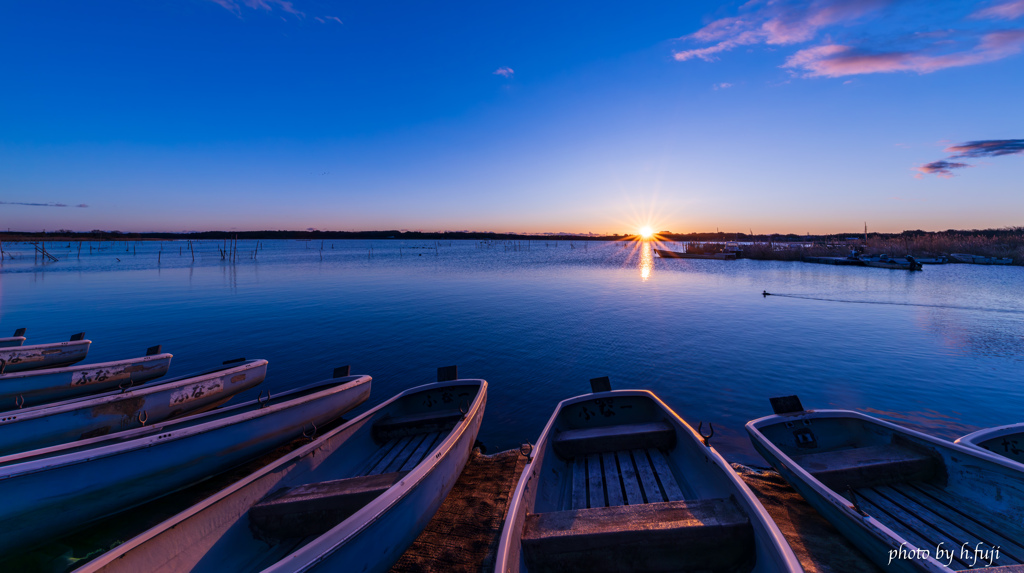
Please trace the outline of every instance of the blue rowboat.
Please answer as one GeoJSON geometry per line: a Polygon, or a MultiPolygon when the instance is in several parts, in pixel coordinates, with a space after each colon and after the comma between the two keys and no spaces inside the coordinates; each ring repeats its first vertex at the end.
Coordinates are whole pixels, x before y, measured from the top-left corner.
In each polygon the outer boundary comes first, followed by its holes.
{"type": "Polygon", "coordinates": [[[0,348],[0,373],[4,374],[44,368],[55,368],[72,365],[83,360],[87,356],[91,341],[83,339],[83,334],[76,334],[67,342],[0,348]]]}
{"type": "Polygon", "coordinates": [[[912,572],[944,572],[992,566],[994,570],[1021,570],[1024,559],[1024,484],[1019,465],[996,455],[949,442],[857,412],[841,410],[805,410],[799,406],[778,409],[781,413],[748,422],[746,428],[756,449],[806,500],[871,560],[887,571],[912,572]]]}
{"type": "Polygon", "coordinates": [[[985,429],[974,432],[957,439],[955,443],[993,453],[1016,462],[1023,471],[1024,469],[1024,424],[1019,424],[1008,425],[985,429]]]}
{"type": "Polygon", "coordinates": [[[161,377],[167,373],[172,357],[170,353],[160,353],[160,346],[149,348],[146,356],[116,361],[28,371],[11,374],[0,375],[0,411],[11,410],[70,399],[118,388],[125,389],[161,377]]]}
{"type": "Polygon", "coordinates": [[[0,508],[0,555],[10,555],[75,531],[95,521],[188,486],[257,457],[334,420],[369,398],[371,383],[369,376],[342,376],[269,397],[137,429],[0,458],[0,489],[7,499],[0,508]]]}
{"type": "Polygon", "coordinates": [[[320,571],[387,572],[430,520],[457,480],[470,455],[482,419],[486,398],[486,381],[466,379],[431,384],[409,389],[192,507],[84,565],[79,572],[134,572],[320,571]]]}
{"type": "Polygon", "coordinates": [[[150,423],[155,423],[186,413],[199,413],[216,407],[226,402],[236,394],[262,382],[266,376],[267,360],[250,360],[226,364],[213,370],[150,383],[123,391],[117,390],[101,394],[0,413],[0,455],[22,452],[140,427],[150,423]]]}
{"type": "Polygon", "coordinates": [[[705,443],[701,436],[653,393],[645,390],[600,391],[559,402],[533,450],[512,497],[497,553],[494,573],[669,571],[800,572],[804,570],[780,531],[751,491],[716,450],[705,443]]]}
{"type": "Polygon", "coordinates": [[[26,330],[25,328],[18,328],[12,337],[6,337],[0,338],[0,348],[21,347],[26,339],[24,335],[26,330]]]}

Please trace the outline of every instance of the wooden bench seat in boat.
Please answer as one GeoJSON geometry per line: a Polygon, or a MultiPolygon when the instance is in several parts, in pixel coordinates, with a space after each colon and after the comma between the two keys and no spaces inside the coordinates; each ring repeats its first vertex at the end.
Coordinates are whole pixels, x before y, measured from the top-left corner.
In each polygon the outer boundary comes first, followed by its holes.
{"type": "Polygon", "coordinates": [[[621,450],[656,448],[668,451],[676,445],[676,434],[672,426],[663,421],[649,423],[626,424],[562,431],[554,439],[553,443],[555,451],[564,458],[569,459],[588,454],[621,450]]]}
{"type": "Polygon", "coordinates": [[[249,509],[250,528],[257,538],[276,540],[322,534],[356,512],[403,478],[409,471],[400,471],[391,473],[363,476],[301,485],[291,488],[282,488],[249,509]]]}
{"type": "Polygon", "coordinates": [[[525,559],[531,573],[565,571],[611,572],[616,571],[730,571],[752,558],[755,550],[754,530],[745,514],[732,498],[688,501],[674,501],[550,512],[527,515],[521,541],[525,559]]]}
{"type": "Polygon", "coordinates": [[[431,432],[446,432],[450,430],[463,418],[464,414],[457,409],[453,409],[402,416],[388,416],[375,423],[373,427],[374,436],[383,440],[399,437],[431,432]]]}
{"type": "Polygon", "coordinates": [[[854,489],[914,481],[922,481],[934,478],[943,467],[941,460],[918,450],[896,443],[884,445],[864,447],[794,456],[793,460],[832,490],[842,492],[850,488],[854,489]]]}

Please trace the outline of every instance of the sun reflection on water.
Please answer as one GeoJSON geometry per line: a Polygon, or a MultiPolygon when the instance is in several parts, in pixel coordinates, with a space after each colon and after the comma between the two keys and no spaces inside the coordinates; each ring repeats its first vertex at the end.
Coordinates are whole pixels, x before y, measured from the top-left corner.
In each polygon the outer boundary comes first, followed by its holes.
{"type": "Polygon", "coordinates": [[[642,281],[646,281],[651,278],[654,266],[654,261],[652,247],[650,241],[642,241],[640,248],[639,267],[642,281]]]}

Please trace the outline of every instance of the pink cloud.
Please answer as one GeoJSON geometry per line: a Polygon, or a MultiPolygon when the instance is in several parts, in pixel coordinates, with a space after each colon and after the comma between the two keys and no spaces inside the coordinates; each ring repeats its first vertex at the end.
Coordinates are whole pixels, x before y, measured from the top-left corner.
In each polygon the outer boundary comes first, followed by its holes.
{"type": "Polygon", "coordinates": [[[1024,16],[1024,0],[1011,0],[976,12],[971,15],[972,18],[981,19],[997,19],[1012,20],[1024,16]]]}
{"type": "Polygon", "coordinates": [[[917,169],[920,173],[915,177],[920,178],[924,175],[930,174],[934,174],[944,178],[949,178],[953,176],[952,170],[971,167],[969,164],[945,161],[944,159],[919,166],[917,169]]]}
{"type": "Polygon", "coordinates": [[[709,61],[716,59],[715,55],[739,46],[759,44],[776,45],[786,45],[806,42],[814,39],[820,29],[830,26],[850,23],[871,14],[888,4],[889,0],[818,0],[809,2],[803,1],[771,2],[760,5],[754,2],[747,3],[741,10],[755,6],[756,10],[742,17],[729,17],[714,21],[684,39],[705,43],[716,42],[711,46],[674,52],[675,60],[682,61],[697,58],[709,61]]]}
{"type": "Polygon", "coordinates": [[[512,77],[514,74],[514,70],[509,67],[501,67],[493,72],[493,75],[499,75],[508,78],[512,77]]]}
{"type": "Polygon", "coordinates": [[[980,64],[999,60],[1018,53],[1024,50],[1024,29],[984,33],[975,46],[963,50],[942,54],[936,52],[936,45],[917,50],[886,52],[868,52],[841,45],[823,45],[801,50],[789,57],[782,67],[802,70],[804,77],[837,77],[873,73],[914,72],[923,74],[949,68],[980,64]]]}

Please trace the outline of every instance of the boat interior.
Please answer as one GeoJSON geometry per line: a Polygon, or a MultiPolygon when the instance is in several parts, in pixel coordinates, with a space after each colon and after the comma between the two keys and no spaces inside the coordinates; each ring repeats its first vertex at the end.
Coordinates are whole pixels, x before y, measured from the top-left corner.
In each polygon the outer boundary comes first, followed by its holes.
{"type": "MultiPolygon", "coordinates": [[[[449,384],[401,396],[370,415],[362,416],[326,435],[318,447],[230,493],[212,500],[195,514],[150,540],[177,554],[166,570],[221,571],[260,570],[270,566],[346,520],[397,483],[441,445],[470,409],[481,388],[480,381],[454,381],[449,384]],[[199,534],[204,542],[184,547],[175,537],[190,539],[199,534]]],[[[145,543],[136,550],[146,551],[145,543]]]]}
{"type": "Polygon", "coordinates": [[[758,430],[780,450],[829,489],[853,503],[861,512],[874,518],[913,546],[931,551],[934,557],[937,546],[951,551],[949,567],[957,571],[986,565],[992,550],[998,548],[997,566],[1024,564],[1024,483],[1017,472],[995,463],[971,458],[960,451],[913,433],[900,431],[864,418],[838,415],[811,415],[758,426],[758,430]]]}
{"type": "Polygon", "coordinates": [[[558,411],[544,443],[540,469],[532,472],[534,483],[524,499],[526,513],[521,538],[520,570],[533,573],[564,570],[609,571],[749,571],[755,559],[755,535],[748,516],[734,497],[735,487],[723,477],[722,468],[708,460],[706,448],[649,394],[629,394],[571,402],[558,411]]]}

